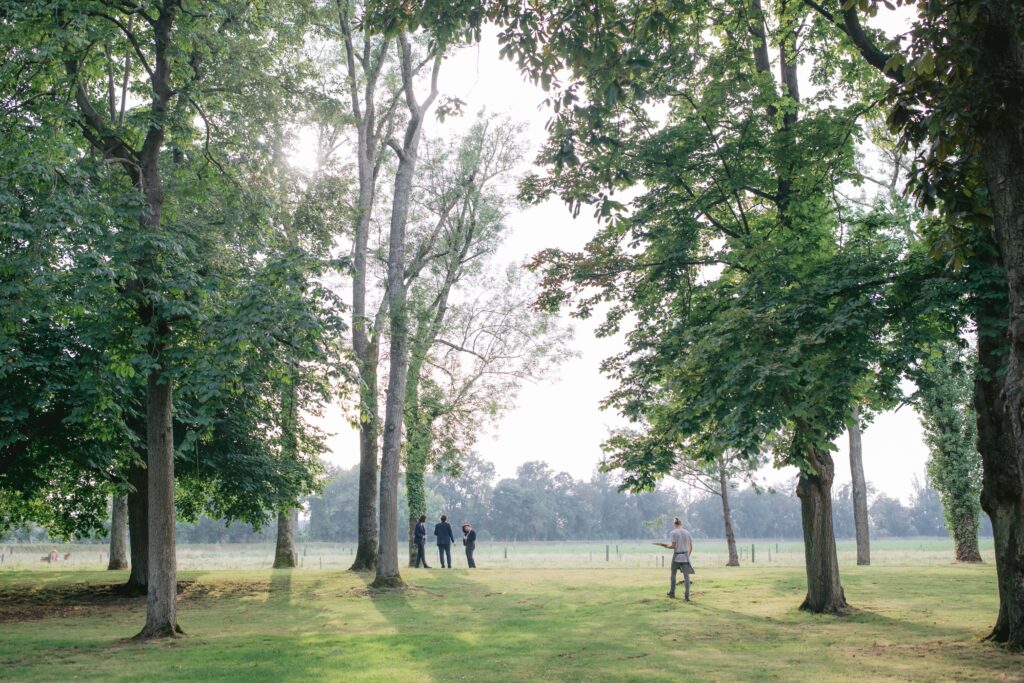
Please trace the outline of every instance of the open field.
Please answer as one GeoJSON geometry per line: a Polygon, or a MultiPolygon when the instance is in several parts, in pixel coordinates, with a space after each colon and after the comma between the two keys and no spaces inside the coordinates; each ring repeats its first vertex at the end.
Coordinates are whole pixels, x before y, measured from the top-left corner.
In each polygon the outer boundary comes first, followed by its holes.
{"type": "Polygon", "coordinates": [[[260,569],[182,571],[179,621],[188,635],[171,643],[138,644],[128,640],[144,623],[144,599],[118,597],[107,589],[125,578],[125,573],[51,567],[0,571],[0,670],[3,680],[193,680],[498,681],[553,680],[609,681],[754,680],[1001,680],[1024,681],[1024,658],[979,641],[994,619],[997,606],[994,567],[943,563],[887,564],[862,569],[843,563],[843,582],[854,613],[842,618],[807,615],[796,610],[803,594],[803,568],[777,563],[728,569],[699,556],[693,604],[665,598],[667,570],[604,563],[600,565],[566,568],[485,566],[478,571],[404,570],[407,590],[378,593],[367,588],[370,577],[333,569],[306,568],[289,572],[260,569]]]}
{"type": "MultiPolygon", "coordinates": [[[[666,553],[648,541],[515,542],[487,541],[479,543],[476,558],[480,566],[511,568],[623,568],[649,568],[659,566],[666,553]]],[[[14,569],[64,570],[69,569],[106,569],[106,545],[88,544],[6,544],[0,547],[0,571],[14,569]],[[71,552],[71,559],[50,565],[38,559],[52,548],[56,548],[62,558],[66,552],[71,552]]],[[[177,551],[179,569],[184,570],[267,568],[273,563],[274,544],[257,544],[179,544],[177,551]]],[[[953,544],[949,538],[923,538],[872,540],[872,563],[877,566],[917,566],[949,563],[953,556],[953,544]]],[[[803,546],[800,540],[745,539],[738,542],[744,564],[748,564],[753,544],[755,565],[803,567],[803,546]]],[[[297,546],[303,568],[348,569],[354,556],[355,545],[351,543],[312,543],[299,542],[297,546]]],[[[695,539],[695,556],[702,565],[711,566],[725,564],[728,550],[723,539],[695,539]]],[[[841,564],[854,564],[856,556],[855,541],[843,540],[837,543],[841,564]]],[[[992,560],[992,539],[980,539],[981,552],[987,560],[992,560]]],[[[456,567],[466,564],[458,543],[452,550],[456,567]]],[[[428,543],[428,561],[433,561],[433,546],[428,543]]]]}

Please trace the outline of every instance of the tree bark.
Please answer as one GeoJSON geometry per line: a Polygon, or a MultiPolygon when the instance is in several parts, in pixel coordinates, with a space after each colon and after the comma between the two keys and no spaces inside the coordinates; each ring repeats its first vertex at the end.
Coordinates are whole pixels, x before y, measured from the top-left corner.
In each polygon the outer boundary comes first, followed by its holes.
{"type": "Polygon", "coordinates": [[[146,623],[138,638],[172,637],[182,632],[176,620],[176,595],[177,591],[175,545],[174,460],[172,408],[173,389],[170,379],[159,369],[153,369],[148,376],[147,406],[148,494],[149,501],[148,528],[148,564],[149,574],[146,623]]]}
{"type": "MultiPolygon", "coordinates": [[[[403,153],[396,176],[389,243],[388,272],[389,321],[390,331],[390,368],[386,403],[379,491],[380,511],[380,525],[376,577],[373,585],[377,587],[392,587],[404,584],[399,573],[397,552],[398,534],[398,485],[408,361],[408,319],[406,307],[406,289],[404,281],[405,261],[405,232],[415,164],[415,148],[411,154],[403,153]]],[[[416,137],[418,142],[420,124],[416,123],[416,137]]]]}
{"type": "MultiPolygon", "coordinates": [[[[1014,487],[1014,471],[1017,461],[1016,443],[1009,413],[1005,404],[1004,386],[1008,378],[1007,366],[1009,358],[1007,321],[1009,314],[1008,292],[998,285],[976,297],[976,319],[978,330],[978,363],[974,386],[974,401],[977,418],[978,449],[982,460],[983,476],[981,505],[992,521],[999,597],[999,609],[996,623],[988,638],[998,643],[1011,643],[1013,634],[1021,634],[1021,595],[1024,590],[1024,562],[1018,553],[1021,543],[1019,516],[1015,522],[1014,487]],[[1014,608],[1018,617],[1017,630],[1012,630],[1014,608]]],[[[999,269],[998,259],[993,253],[990,265],[999,269]]]]}
{"type": "Polygon", "coordinates": [[[389,309],[390,367],[386,404],[380,477],[380,528],[375,588],[403,586],[398,567],[398,485],[409,356],[408,312],[406,307],[407,289],[405,278],[406,229],[419,147],[425,115],[437,94],[437,80],[441,59],[435,57],[429,95],[422,104],[417,102],[414,91],[414,72],[412,48],[407,35],[402,33],[398,38],[403,86],[410,115],[401,148],[394,144],[399,161],[395,179],[389,238],[387,293],[389,309]]]}
{"type": "Polygon", "coordinates": [[[294,535],[297,524],[298,510],[294,510],[287,512],[278,512],[278,519],[275,556],[273,568],[293,568],[298,566],[298,557],[294,542],[294,535]]]}
{"type": "Polygon", "coordinates": [[[860,406],[854,406],[851,411],[849,427],[849,453],[851,472],[853,508],[857,550],[857,565],[870,565],[869,517],[868,512],[866,484],[863,465],[862,434],[860,426],[860,406]]]}
{"type": "Polygon", "coordinates": [[[990,135],[984,157],[996,233],[1009,281],[1009,356],[1002,388],[1003,408],[1011,441],[1006,449],[993,447],[981,451],[983,466],[982,506],[991,518],[1000,595],[1000,609],[997,623],[989,637],[1014,649],[1024,649],[1024,166],[1020,166],[1018,154],[1024,154],[1024,132],[1009,137],[995,132],[990,135]]]}
{"type": "Polygon", "coordinates": [[[148,588],[148,474],[145,465],[139,463],[131,466],[128,473],[128,482],[134,489],[127,497],[131,568],[129,577],[124,589],[130,594],[146,595],[148,588]]]}
{"type": "Polygon", "coordinates": [[[806,569],[808,589],[806,597],[800,609],[812,612],[836,614],[843,613],[847,607],[844,592],[841,585],[832,519],[831,498],[831,488],[834,476],[834,466],[830,453],[815,449],[809,455],[809,463],[813,468],[813,472],[801,471],[797,491],[801,504],[806,569]]]}
{"type": "Polygon", "coordinates": [[[113,496],[112,501],[112,507],[109,552],[108,570],[122,570],[129,567],[127,555],[127,528],[128,504],[126,496],[113,496]]]}
{"type": "MultiPolygon", "coordinates": [[[[375,571],[377,556],[377,507],[379,418],[378,409],[378,375],[379,355],[375,335],[370,334],[371,319],[368,315],[366,300],[368,243],[376,188],[379,142],[376,131],[375,87],[380,67],[367,73],[362,105],[357,79],[356,58],[346,4],[341,4],[339,19],[344,36],[350,93],[357,131],[357,145],[356,150],[359,190],[354,228],[352,298],[352,348],[360,378],[360,433],[359,437],[360,465],[357,532],[357,547],[351,571],[375,571]]],[[[364,37],[364,61],[372,52],[368,37],[364,37]]]]}
{"type": "MultiPolygon", "coordinates": [[[[1024,78],[1024,50],[1019,3],[1015,0],[993,0],[982,4],[973,41],[979,52],[978,61],[989,66],[988,80],[990,97],[984,117],[980,124],[981,160],[992,210],[992,221],[1002,263],[1007,276],[1009,354],[1001,387],[1008,447],[1002,448],[993,443],[981,452],[983,464],[982,504],[992,521],[1000,601],[998,621],[989,638],[1015,649],[1024,649],[1024,164],[1024,123],[1020,116],[1024,78]]],[[[982,439],[979,414],[979,444],[982,439]]],[[[993,440],[992,425],[986,425],[993,440]]]]}
{"type": "Polygon", "coordinates": [[[374,571],[376,567],[377,547],[378,424],[376,390],[377,392],[377,358],[357,360],[362,380],[360,392],[362,405],[362,421],[360,425],[359,445],[360,459],[358,505],[358,536],[356,552],[351,571],[374,571]],[[371,390],[375,396],[370,397],[371,390]],[[369,369],[372,361],[373,367],[369,369]]]}
{"type": "MultiPolygon", "coordinates": [[[[147,621],[138,638],[172,636],[180,632],[176,620],[176,574],[174,536],[174,459],[171,376],[167,372],[166,340],[170,333],[170,323],[161,310],[161,292],[155,292],[161,285],[160,240],[164,187],[160,164],[171,99],[182,94],[172,87],[171,70],[172,34],[180,2],[163,2],[154,7],[156,17],[147,16],[152,32],[153,51],[149,79],[151,102],[144,136],[138,149],[112,131],[90,102],[89,90],[81,79],[80,66],[76,57],[66,59],[65,67],[74,80],[74,97],[86,139],[109,161],[118,163],[144,199],[145,205],[139,216],[139,230],[150,237],[144,252],[133,262],[137,275],[123,287],[136,309],[141,327],[147,330],[146,351],[151,362],[146,389],[147,496],[149,508],[147,512],[147,621]]],[[[136,542],[132,540],[133,565],[136,542]]]]}
{"type": "Polygon", "coordinates": [[[410,514],[408,518],[408,539],[409,567],[414,568],[416,564],[417,552],[417,547],[415,541],[415,527],[418,522],[418,516],[410,514]]]}
{"type": "MultiPolygon", "coordinates": [[[[287,460],[294,461],[298,459],[298,408],[299,400],[294,369],[290,370],[290,374],[283,389],[280,414],[281,432],[281,454],[287,460]]],[[[298,510],[278,512],[278,518],[274,568],[292,568],[298,566],[298,556],[295,548],[294,539],[298,518],[298,510]]]]}
{"type": "Polygon", "coordinates": [[[739,561],[734,532],[731,517],[731,513],[728,496],[728,479],[725,464],[724,462],[719,462],[719,476],[721,496],[723,511],[723,518],[728,550],[728,559],[727,566],[739,566],[739,561]]]}
{"type": "Polygon", "coordinates": [[[978,520],[976,515],[969,515],[968,519],[956,519],[952,529],[954,540],[956,562],[979,563],[983,561],[978,545],[978,520]]]}

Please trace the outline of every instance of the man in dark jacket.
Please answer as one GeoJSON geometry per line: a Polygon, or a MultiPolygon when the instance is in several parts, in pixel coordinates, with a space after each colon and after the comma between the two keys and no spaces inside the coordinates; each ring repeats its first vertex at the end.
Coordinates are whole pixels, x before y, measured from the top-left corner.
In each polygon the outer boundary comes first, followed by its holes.
{"type": "Polygon", "coordinates": [[[473,555],[475,548],[475,543],[477,535],[475,531],[469,523],[464,523],[462,527],[464,535],[463,543],[465,547],[466,555],[469,568],[476,568],[475,561],[473,555]]]}
{"type": "Polygon", "coordinates": [[[447,568],[452,568],[451,551],[451,545],[455,539],[451,525],[448,523],[446,515],[441,515],[439,523],[435,525],[434,531],[439,553],[441,567],[445,569],[447,556],[447,568]]]}
{"type": "Polygon", "coordinates": [[[414,537],[417,548],[417,556],[415,566],[417,569],[420,565],[421,560],[424,568],[429,568],[425,556],[425,543],[427,534],[424,522],[427,520],[426,515],[421,515],[415,527],[414,537]]]}

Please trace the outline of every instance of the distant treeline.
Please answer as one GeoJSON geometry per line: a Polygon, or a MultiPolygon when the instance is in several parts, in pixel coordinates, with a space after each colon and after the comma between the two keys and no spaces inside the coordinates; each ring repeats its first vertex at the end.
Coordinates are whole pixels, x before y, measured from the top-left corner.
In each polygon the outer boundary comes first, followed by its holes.
{"type": "MultiPolygon", "coordinates": [[[[618,491],[618,481],[611,475],[596,472],[589,481],[579,480],[540,461],[524,463],[514,477],[497,479],[492,464],[475,457],[467,463],[458,477],[439,472],[427,477],[429,519],[434,520],[443,513],[456,523],[471,521],[482,540],[537,541],[657,538],[662,536],[677,513],[696,537],[724,538],[721,501],[717,496],[689,497],[666,484],[649,493],[629,494],[618,491]]],[[[791,485],[760,493],[751,486],[729,492],[734,529],[738,538],[798,538],[802,535],[799,502],[791,485]]],[[[358,468],[330,468],[322,494],[306,499],[308,518],[300,524],[299,538],[310,541],[355,542],[358,468]]],[[[869,513],[873,537],[946,536],[939,496],[925,481],[917,483],[909,506],[883,494],[873,495],[869,513]]],[[[259,530],[246,523],[227,524],[222,520],[201,517],[196,523],[178,522],[178,542],[187,543],[273,542],[277,530],[273,520],[259,530]]],[[[854,526],[849,484],[834,490],[833,515],[837,538],[854,538],[854,526]]],[[[36,527],[15,532],[10,539],[24,541],[46,541],[46,531],[36,527]]],[[[408,509],[402,487],[399,502],[401,518],[407,519],[408,509]]],[[[991,526],[987,518],[982,519],[981,536],[991,536],[991,526]]]]}

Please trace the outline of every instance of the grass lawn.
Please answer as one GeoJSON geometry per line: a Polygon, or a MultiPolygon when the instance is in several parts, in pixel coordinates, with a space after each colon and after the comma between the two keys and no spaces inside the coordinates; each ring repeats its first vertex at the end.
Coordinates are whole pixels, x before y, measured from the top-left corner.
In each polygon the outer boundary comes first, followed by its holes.
{"type": "Polygon", "coordinates": [[[842,580],[855,613],[842,618],[813,616],[795,610],[803,595],[803,573],[798,567],[699,567],[693,603],[666,599],[666,570],[648,568],[405,570],[407,590],[377,593],[366,588],[370,577],[334,570],[225,570],[183,573],[178,620],[188,635],[172,642],[141,644],[128,640],[144,623],[144,600],[119,598],[103,589],[124,579],[124,573],[81,571],[9,571],[0,573],[0,679],[7,681],[52,680],[305,680],[385,681],[680,680],[1024,680],[1024,658],[979,641],[996,616],[995,570],[990,566],[844,567],[842,580]]]}

